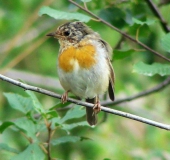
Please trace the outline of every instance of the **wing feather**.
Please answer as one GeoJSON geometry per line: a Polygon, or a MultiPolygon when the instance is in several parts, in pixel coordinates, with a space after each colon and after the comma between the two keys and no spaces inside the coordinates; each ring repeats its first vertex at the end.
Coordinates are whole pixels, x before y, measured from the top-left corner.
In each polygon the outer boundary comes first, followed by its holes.
{"type": "Polygon", "coordinates": [[[111,99],[113,102],[115,98],[114,93],[114,88],[115,76],[111,61],[110,59],[112,59],[112,52],[113,54],[112,49],[108,43],[100,39],[100,41],[103,45],[107,52],[108,53],[106,58],[109,66],[110,71],[109,80],[109,85],[108,90],[110,99],[111,99]]]}

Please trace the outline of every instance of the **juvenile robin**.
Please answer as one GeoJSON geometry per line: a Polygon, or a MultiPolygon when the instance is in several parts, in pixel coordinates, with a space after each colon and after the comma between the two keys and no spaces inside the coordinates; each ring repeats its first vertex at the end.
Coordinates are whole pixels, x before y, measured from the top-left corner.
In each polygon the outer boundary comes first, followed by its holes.
{"type": "Polygon", "coordinates": [[[87,102],[95,104],[93,108],[86,107],[87,122],[91,125],[95,125],[97,122],[97,114],[100,110],[100,106],[99,95],[104,93],[108,90],[110,99],[114,102],[114,72],[109,58],[112,52],[111,47],[103,40],[101,38],[99,34],[95,32],[82,22],[76,21],[74,22],[69,22],[59,26],[55,32],[47,34],[47,36],[51,36],[59,40],[60,48],[58,58],[58,74],[60,82],[65,91],[65,92],[62,96],[61,100],[63,103],[67,101],[68,96],[68,92],[72,92],[75,95],[80,98],[85,98],[87,102]]]}

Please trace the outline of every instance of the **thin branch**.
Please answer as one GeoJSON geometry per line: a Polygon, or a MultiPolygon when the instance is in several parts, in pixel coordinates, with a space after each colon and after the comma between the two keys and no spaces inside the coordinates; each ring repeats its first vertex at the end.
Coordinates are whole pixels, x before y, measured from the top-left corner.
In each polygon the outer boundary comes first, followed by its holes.
{"type": "Polygon", "coordinates": [[[159,2],[158,6],[168,5],[170,2],[170,0],[161,0],[161,2],[159,2]]]}
{"type": "Polygon", "coordinates": [[[166,21],[165,20],[162,16],[160,12],[159,11],[159,10],[156,5],[151,1],[153,0],[146,0],[147,3],[152,11],[155,15],[160,21],[162,27],[166,33],[170,32],[170,28],[168,26],[166,21]]]}
{"type": "MultiPolygon", "coordinates": [[[[113,101],[105,101],[101,102],[101,105],[107,106],[108,105],[115,105],[126,102],[134,100],[138,98],[139,98],[152,94],[161,90],[162,90],[169,85],[170,85],[170,75],[168,78],[163,81],[163,82],[152,88],[145,91],[139,93],[135,95],[120,99],[113,101]]],[[[72,106],[66,106],[68,107],[61,108],[57,108],[57,111],[64,110],[72,108],[72,106]]]]}
{"type": "Polygon", "coordinates": [[[52,134],[51,123],[49,123],[46,119],[45,122],[48,132],[47,144],[47,148],[48,154],[47,152],[48,160],[51,160],[51,144],[50,146],[52,134]]]}
{"type": "Polygon", "coordinates": [[[48,152],[44,146],[43,144],[39,144],[39,145],[46,155],[47,153],[48,155],[48,152]]]}
{"type": "Polygon", "coordinates": [[[28,143],[33,143],[33,139],[30,137],[28,137],[25,133],[21,131],[20,133],[30,142],[28,143]]]}
{"type": "Polygon", "coordinates": [[[85,8],[81,6],[77,3],[71,0],[68,0],[69,2],[75,5],[86,12],[87,13],[94,17],[96,19],[105,24],[116,31],[123,35],[125,37],[129,39],[139,45],[151,52],[165,60],[170,62],[170,59],[169,59],[166,57],[162,55],[156,51],[152,49],[146,45],[139,41],[138,41],[132,37],[118,29],[118,28],[112,25],[106,21],[102,19],[85,8]]]}
{"type": "MultiPolygon", "coordinates": [[[[125,112],[120,111],[113,109],[101,106],[101,111],[102,111],[116,115],[131,119],[144,123],[157,127],[162,129],[169,130],[170,130],[170,125],[165,124],[154,121],[141,117],[125,112]]],[[[15,85],[25,89],[25,90],[29,90],[33,91],[50,96],[56,98],[61,99],[61,95],[55,93],[44,89],[29,85],[23,83],[18,81],[4,76],[0,74],[0,79],[1,79],[15,85]]],[[[94,106],[95,105],[85,102],[84,102],[70,98],[68,98],[68,101],[82,106],[89,107],[93,108],[94,106]]]]}
{"type": "Polygon", "coordinates": [[[115,100],[114,102],[108,101],[110,102],[105,101],[107,102],[102,102],[102,105],[114,105],[129,101],[142,97],[146,96],[153,93],[157,92],[163,89],[169,85],[170,85],[170,75],[168,78],[163,81],[163,82],[156,86],[152,88],[145,91],[139,93],[135,95],[127,97],[128,98],[124,98],[117,100],[115,100]]]}
{"type": "Polygon", "coordinates": [[[44,86],[49,89],[59,89],[57,90],[63,89],[58,79],[56,78],[58,77],[54,77],[41,74],[33,73],[25,71],[15,70],[16,69],[11,69],[2,75],[9,77],[10,77],[14,79],[18,79],[18,77],[24,81],[22,82],[28,83],[32,85],[36,85],[37,87],[37,85],[42,87],[44,86]]]}

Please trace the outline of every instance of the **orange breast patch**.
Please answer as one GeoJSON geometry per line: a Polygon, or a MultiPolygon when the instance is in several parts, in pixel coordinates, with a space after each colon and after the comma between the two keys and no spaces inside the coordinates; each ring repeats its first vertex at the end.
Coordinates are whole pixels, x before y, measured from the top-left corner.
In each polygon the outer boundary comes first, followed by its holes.
{"type": "Polygon", "coordinates": [[[73,70],[74,68],[74,64],[71,62],[78,62],[79,66],[82,68],[87,69],[94,65],[96,63],[95,58],[95,54],[96,50],[95,50],[94,46],[90,45],[85,45],[83,46],[75,47],[73,46],[66,49],[59,55],[59,67],[63,69],[64,71],[69,72],[73,70]]]}

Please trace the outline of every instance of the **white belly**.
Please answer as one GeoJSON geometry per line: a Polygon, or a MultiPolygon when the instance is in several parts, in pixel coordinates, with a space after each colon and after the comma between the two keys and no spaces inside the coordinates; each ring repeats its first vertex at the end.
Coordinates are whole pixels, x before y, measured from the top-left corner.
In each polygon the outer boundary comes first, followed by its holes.
{"type": "Polygon", "coordinates": [[[61,84],[66,91],[68,91],[68,90],[77,96],[81,98],[93,98],[98,95],[101,94],[103,94],[108,89],[109,79],[110,72],[107,60],[106,61],[107,54],[105,48],[101,47],[101,44],[97,42],[95,42],[96,50],[97,55],[96,55],[95,59],[97,63],[89,69],[86,69],[80,68],[79,63],[75,60],[67,63],[73,63],[71,64],[75,67],[74,68],[73,72],[66,72],[61,69],[58,66],[58,73],[60,81],[61,84]]]}
{"type": "Polygon", "coordinates": [[[90,70],[79,68],[79,66],[76,66],[76,70],[75,68],[74,72],[66,72],[58,68],[58,73],[61,84],[66,91],[68,90],[70,91],[77,96],[81,98],[92,98],[100,94],[102,94],[107,90],[109,82],[109,68],[106,59],[103,59],[102,63],[99,63],[93,66],[90,70]]]}

